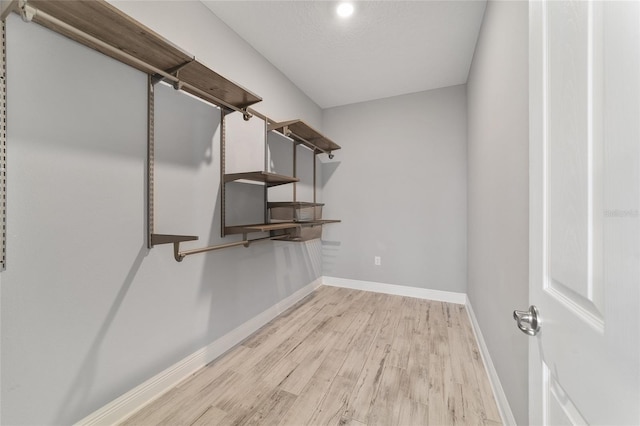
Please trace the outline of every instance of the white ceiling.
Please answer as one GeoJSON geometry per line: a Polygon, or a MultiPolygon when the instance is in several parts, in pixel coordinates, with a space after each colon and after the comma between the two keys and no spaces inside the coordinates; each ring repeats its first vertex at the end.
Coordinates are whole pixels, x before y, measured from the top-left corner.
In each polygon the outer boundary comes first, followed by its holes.
{"type": "Polygon", "coordinates": [[[395,0],[354,2],[355,12],[350,19],[339,18],[335,12],[337,1],[235,1],[201,0],[221,19],[265,57],[322,108],[354,103],[465,83],[467,78],[486,3],[482,0],[406,1],[395,0]]]}

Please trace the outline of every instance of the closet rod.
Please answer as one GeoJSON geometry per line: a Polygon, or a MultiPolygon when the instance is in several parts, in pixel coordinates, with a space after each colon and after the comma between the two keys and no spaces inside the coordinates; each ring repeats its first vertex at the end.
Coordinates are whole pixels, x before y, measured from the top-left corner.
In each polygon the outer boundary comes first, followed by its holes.
{"type": "Polygon", "coordinates": [[[261,238],[251,239],[246,239],[246,233],[245,238],[241,241],[234,242],[190,250],[180,251],[179,246],[180,242],[174,242],[174,257],[177,262],[181,262],[186,256],[217,250],[239,246],[249,247],[252,243],[257,242],[282,238],[282,236],[273,236],[261,238]]]}
{"type": "Polygon", "coordinates": [[[314,147],[314,151],[319,151],[323,153],[328,154],[329,159],[333,159],[334,158],[334,154],[330,151],[323,149],[319,147],[315,144],[300,136],[290,130],[288,130],[288,134],[285,136],[290,136],[291,134],[294,138],[299,140],[306,144],[310,145],[314,147]]]}
{"type": "MultiPolygon", "coordinates": [[[[254,112],[249,112],[247,108],[240,108],[224,101],[190,84],[183,82],[177,77],[167,72],[145,62],[121,50],[106,43],[101,40],[74,27],[28,4],[24,4],[20,9],[20,14],[25,21],[31,21],[36,17],[50,23],[67,31],[114,54],[135,63],[151,72],[175,83],[177,89],[186,88],[196,93],[206,100],[216,105],[242,113],[245,119],[248,120],[254,112]]],[[[195,60],[195,56],[191,59],[195,60]]]]}

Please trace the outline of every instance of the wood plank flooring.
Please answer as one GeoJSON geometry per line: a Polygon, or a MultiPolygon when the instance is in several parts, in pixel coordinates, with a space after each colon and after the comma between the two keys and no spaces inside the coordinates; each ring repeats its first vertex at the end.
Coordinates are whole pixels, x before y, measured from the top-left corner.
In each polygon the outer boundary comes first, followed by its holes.
{"type": "Polygon", "coordinates": [[[122,425],[386,425],[499,425],[501,421],[475,339],[464,306],[418,299],[323,286],[292,308],[272,321],[242,343],[127,419],[122,425]]]}

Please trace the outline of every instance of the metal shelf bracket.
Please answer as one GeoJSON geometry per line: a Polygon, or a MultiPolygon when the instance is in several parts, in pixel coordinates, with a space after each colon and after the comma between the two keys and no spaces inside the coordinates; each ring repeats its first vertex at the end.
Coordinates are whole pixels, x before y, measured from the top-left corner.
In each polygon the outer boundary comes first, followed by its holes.
{"type": "Polygon", "coordinates": [[[24,22],[31,22],[36,14],[37,13],[37,9],[28,4],[29,3],[25,0],[18,0],[18,6],[19,12],[24,22]]]}
{"type": "Polygon", "coordinates": [[[159,74],[154,74],[152,77],[152,84],[156,84],[167,79],[166,75],[174,76],[177,80],[171,82],[175,90],[180,90],[181,87],[179,83],[179,71],[195,61],[196,59],[194,55],[190,60],[171,68],[164,71],[165,75],[159,74]]]}

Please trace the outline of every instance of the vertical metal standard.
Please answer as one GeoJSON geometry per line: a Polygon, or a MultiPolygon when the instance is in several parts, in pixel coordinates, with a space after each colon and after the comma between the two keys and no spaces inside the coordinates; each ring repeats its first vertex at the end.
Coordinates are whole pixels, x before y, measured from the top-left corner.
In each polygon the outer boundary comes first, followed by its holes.
{"type": "MultiPolygon", "coordinates": [[[[295,143],[292,144],[293,148],[293,177],[297,179],[297,151],[298,143],[293,142],[295,143]]],[[[293,181],[293,202],[297,202],[297,183],[293,181]]]]}
{"type": "Polygon", "coordinates": [[[0,267],[2,270],[6,269],[6,201],[7,179],[7,154],[6,150],[7,136],[7,91],[6,44],[6,22],[2,21],[1,50],[0,91],[0,222],[1,230],[0,267]]]}
{"type": "Polygon", "coordinates": [[[226,185],[225,181],[226,165],[226,126],[225,124],[227,112],[224,108],[220,108],[221,115],[220,124],[221,129],[220,144],[220,183],[221,205],[221,237],[225,238],[226,216],[226,185]]]}
{"type": "MultiPolygon", "coordinates": [[[[268,120],[264,119],[264,164],[263,169],[265,172],[269,172],[269,159],[268,152],[269,148],[268,143],[268,120]]],[[[263,190],[263,223],[269,223],[268,206],[268,191],[269,185],[265,182],[263,190]]]]}
{"type": "Polygon", "coordinates": [[[154,233],[154,180],[155,152],[154,111],[155,107],[154,84],[154,76],[148,75],[148,103],[147,152],[147,227],[147,246],[150,250],[153,246],[152,237],[154,233]]]}
{"type": "MultiPolygon", "coordinates": [[[[317,203],[317,196],[316,191],[317,183],[316,185],[317,176],[317,172],[316,168],[317,162],[317,156],[314,151],[313,162],[313,203],[317,203]]],[[[315,208],[314,210],[314,219],[315,217],[315,208]]]]}

